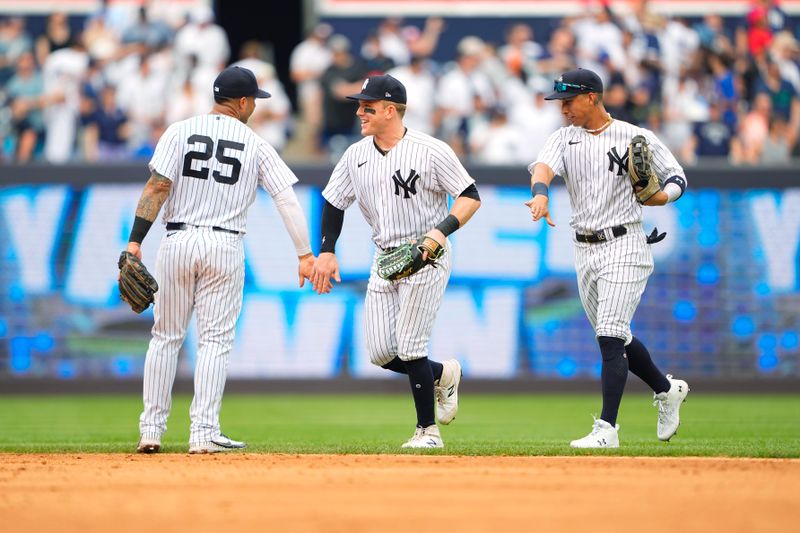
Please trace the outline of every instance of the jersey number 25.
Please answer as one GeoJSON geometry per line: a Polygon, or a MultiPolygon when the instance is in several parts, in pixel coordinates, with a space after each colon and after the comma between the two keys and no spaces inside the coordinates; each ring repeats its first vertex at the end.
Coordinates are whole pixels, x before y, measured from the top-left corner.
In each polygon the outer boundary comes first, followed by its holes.
{"type": "Polygon", "coordinates": [[[198,169],[192,169],[193,160],[206,161],[211,160],[212,154],[220,163],[230,165],[230,175],[223,175],[218,169],[212,172],[213,179],[219,183],[231,185],[238,181],[241,168],[241,163],[239,159],[224,155],[226,149],[240,151],[244,150],[245,145],[241,143],[220,139],[214,152],[214,140],[207,136],[194,134],[188,138],[188,144],[192,145],[199,144],[205,144],[205,151],[190,151],[185,154],[182,175],[200,179],[208,179],[209,168],[204,166],[198,169]]]}

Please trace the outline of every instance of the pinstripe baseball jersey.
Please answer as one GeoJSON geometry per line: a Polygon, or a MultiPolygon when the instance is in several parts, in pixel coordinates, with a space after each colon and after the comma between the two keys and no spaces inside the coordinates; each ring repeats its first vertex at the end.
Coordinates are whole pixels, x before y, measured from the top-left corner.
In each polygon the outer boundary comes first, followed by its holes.
{"type": "Polygon", "coordinates": [[[631,185],[628,170],[628,147],[633,137],[638,134],[645,135],[651,148],[653,168],[662,183],[674,175],[686,180],[684,171],[673,155],[651,131],[620,120],[614,120],[604,132],[594,136],[582,128],[571,126],[561,128],[550,136],[535,162],[527,168],[532,174],[534,165],[540,162],[549,166],[555,174],[560,175],[565,179],[572,209],[570,224],[579,233],[589,233],[610,227],[642,222],[642,206],[638,202],[631,185]]]}
{"type": "Polygon", "coordinates": [[[176,222],[207,227],[215,226],[242,232],[246,231],[247,210],[254,200],[259,184],[272,196],[298,181],[296,177],[271,146],[246,125],[233,117],[217,114],[205,114],[172,124],[160,138],[149,166],[150,170],[170,179],[173,183],[163,211],[163,223],[176,222]]]}
{"type": "Polygon", "coordinates": [[[404,137],[384,155],[375,144],[372,136],[366,137],[350,146],[337,164],[327,185],[323,191],[323,197],[335,207],[344,211],[357,200],[361,212],[373,231],[372,239],[379,248],[394,247],[424,234],[445,218],[448,213],[447,194],[455,198],[474,182],[453,151],[447,144],[419,131],[408,129],[404,137]]]}

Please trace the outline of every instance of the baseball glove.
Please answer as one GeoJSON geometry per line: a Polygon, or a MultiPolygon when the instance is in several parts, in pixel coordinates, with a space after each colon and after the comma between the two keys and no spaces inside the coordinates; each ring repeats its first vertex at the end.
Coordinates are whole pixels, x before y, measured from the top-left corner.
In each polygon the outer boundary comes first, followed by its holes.
{"type": "Polygon", "coordinates": [[[121,299],[130,305],[134,312],[140,313],[147,309],[154,300],[154,295],[158,290],[158,285],[156,281],[146,268],[144,264],[134,255],[124,250],[120,256],[118,263],[120,271],[118,284],[121,299]]]}
{"type": "Polygon", "coordinates": [[[387,280],[394,281],[413,275],[425,266],[430,264],[436,267],[436,262],[444,253],[445,247],[431,237],[423,236],[414,241],[406,243],[392,250],[380,254],[377,260],[377,272],[380,277],[387,280]],[[423,260],[423,251],[428,251],[427,257],[423,260]]]}
{"type": "Polygon", "coordinates": [[[632,139],[628,149],[628,169],[631,182],[639,202],[643,204],[662,189],[659,181],[652,168],[652,155],[646,139],[643,135],[636,135],[632,139]]]}

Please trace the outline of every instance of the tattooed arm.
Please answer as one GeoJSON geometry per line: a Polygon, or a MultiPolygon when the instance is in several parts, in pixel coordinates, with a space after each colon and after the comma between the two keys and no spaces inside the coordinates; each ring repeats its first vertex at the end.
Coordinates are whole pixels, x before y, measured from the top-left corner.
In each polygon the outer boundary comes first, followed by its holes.
{"type": "Polygon", "coordinates": [[[170,191],[172,183],[169,179],[157,173],[153,172],[143,191],[136,209],[136,217],[130,235],[127,251],[135,255],[141,260],[141,243],[155,220],[170,191]]]}

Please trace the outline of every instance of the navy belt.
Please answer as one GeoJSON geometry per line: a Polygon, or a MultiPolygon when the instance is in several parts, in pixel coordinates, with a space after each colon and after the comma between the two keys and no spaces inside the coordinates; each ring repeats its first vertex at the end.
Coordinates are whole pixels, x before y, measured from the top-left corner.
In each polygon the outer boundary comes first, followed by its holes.
{"type": "MultiPolygon", "coordinates": [[[[576,233],[576,241],[584,243],[597,243],[606,241],[607,239],[606,233],[601,231],[587,235],[576,233]]],[[[610,228],[614,238],[627,234],[627,229],[623,226],[617,226],[610,228]]]]}
{"type": "MultiPolygon", "coordinates": [[[[200,227],[189,224],[173,222],[168,222],[166,226],[167,231],[185,230],[191,227],[200,227]]],[[[217,231],[237,235],[241,233],[235,230],[231,230],[224,228],[216,226],[212,226],[211,228],[213,231],[217,231]]]]}

